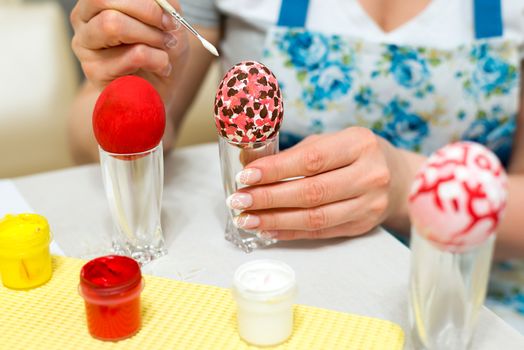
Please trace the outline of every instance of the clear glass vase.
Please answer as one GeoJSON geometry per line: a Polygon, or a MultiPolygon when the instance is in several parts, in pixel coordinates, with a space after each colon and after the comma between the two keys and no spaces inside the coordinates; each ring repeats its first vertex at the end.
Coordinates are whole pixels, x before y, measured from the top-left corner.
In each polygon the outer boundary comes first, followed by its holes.
{"type": "MultiPolygon", "coordinates": [[[[246,165],[255,160],[262,157],[278,153],[279,148],[278,135],[264,142],[250,143],[231,143],[226,139],[219,136],[219,150],[223,184],[226,197],[228,197],[244,186],[236,182],[235,177],[246,165]]],[[[225,232],[225,238],[246,252],[250,252],[254,249],[267,246],[276,243],[275,239],[266,239],[258,237],[255,231],[246,230],[236,227],[233,223],[233,218],[239,215],[243,211],[228,208],[227,218],[225,232]]]]}
{"type": "Polygon", "coordinates": [[[163,153],[162,142],[156,147],[145,152],[130,154],[119,154],[109,153],[99,148],[101,167],[106,194],[115,229],[111,237],[113,251],[117,254],[126,255],[132,257],[142,265],[167,253],[164,241],[160,218],[163,187],[163,153]]]}
{"type": "Polygon", "coordinates": [[[454,253],[442,250],[421,236],[412,227],[411,242],[410,310],[411,340],[415,349],[448,350],[448,349],[461,350],[468,348],[477,322],[479,312],[484,302],[486,293],[495,239],[495,235],[491,235],[487,240],[480,245],[462,253],[454,253]]]}

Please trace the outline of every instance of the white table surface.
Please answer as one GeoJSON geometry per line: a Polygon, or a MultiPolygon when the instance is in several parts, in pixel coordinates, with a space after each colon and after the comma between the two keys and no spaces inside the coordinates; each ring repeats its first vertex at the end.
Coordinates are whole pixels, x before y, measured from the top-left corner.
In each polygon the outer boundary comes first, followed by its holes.
{"type": "MultiPolygon", "coordinates": [[[[243,262],[257,258],[275,258],[286,262],[296,271],[299,288],[298,303],[389,320],[401,325],[409,339],[407,299],[410,251],[381,229],[360,238],[280,243],[273,247],[246,254],[222,238],[225,221],[225,205],[219,169],[218,150],[215,144],[180,149],[166,158],[162,221],[169,254],[145,268],[145,272],[161,276],[230,288],[233,271],[243,262]]],[[[91,165],[14,179],[14,183],[34,211],[48,217],[55,239],[68,256],[90,258],[109,252],[109,235],[112,225],[105,196],[99,166],[91,165]]],[[[524,337],[487,309],[483,309],[471,349],[524,349],[524,337]]]]}

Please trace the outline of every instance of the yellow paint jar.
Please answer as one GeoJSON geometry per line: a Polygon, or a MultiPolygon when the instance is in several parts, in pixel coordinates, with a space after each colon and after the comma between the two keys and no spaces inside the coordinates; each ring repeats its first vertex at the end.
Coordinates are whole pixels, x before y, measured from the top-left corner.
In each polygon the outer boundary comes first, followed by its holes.
{"type": "Polygon", "coordinates": [[[42,216],[35,214],[21,214],[17,215],[6,215],[0,222],[0,275],[4,286],[13,289],[29,289],[40,286],[45,283],[51,278],[52,272],[51,258],[49,248],[51,237],[49,226],[47,220],[42,216]]]}

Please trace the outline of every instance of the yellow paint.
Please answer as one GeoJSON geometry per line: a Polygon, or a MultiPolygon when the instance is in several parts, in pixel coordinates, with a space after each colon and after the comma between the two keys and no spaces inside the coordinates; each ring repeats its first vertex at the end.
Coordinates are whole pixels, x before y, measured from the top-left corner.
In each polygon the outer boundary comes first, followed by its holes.
{"type": "Polygon", "coordinates": [[[52,272],[51,259],[49,251],[50,235],[50,230],[47,220],[42,216],[35,214],[22,214],[18,215],[6,215],[0,222],[0,273],[4,286],[14,289],[29,289],[40,286],[45,283],[51,278],[52,272]]]}

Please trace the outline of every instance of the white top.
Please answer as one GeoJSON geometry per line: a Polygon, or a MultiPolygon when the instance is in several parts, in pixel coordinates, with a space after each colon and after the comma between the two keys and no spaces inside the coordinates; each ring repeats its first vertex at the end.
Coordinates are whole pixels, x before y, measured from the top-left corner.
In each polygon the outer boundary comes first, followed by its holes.
{"type": "MultiPolygon", "coordinates": [[[[419,14],[400,27],[388,33],[384,32],[365,11],[357,0],[310,0],[306,28],[315,31],[345,35],[372,42],[431,47],[441,49],[453,49],[462,44],[467,44],[475,41],[473,18],[473,0],[434,0],[419,14]]],[[[224,69],[244,59],[261,60],[266,32],[277,23],[282,0],[180,0],[185,15],[188,21],[197,25],[212,27],[220,25],[220,15],[225,16],[225,31],[221,49],[224,69]]],[[[513,41],[522,47],[522,57],[524,57],[524,0],[502,0],[504,31],[503,39],[513,41]]]]}

